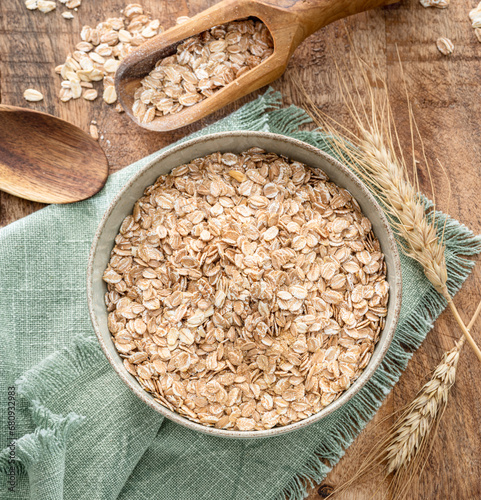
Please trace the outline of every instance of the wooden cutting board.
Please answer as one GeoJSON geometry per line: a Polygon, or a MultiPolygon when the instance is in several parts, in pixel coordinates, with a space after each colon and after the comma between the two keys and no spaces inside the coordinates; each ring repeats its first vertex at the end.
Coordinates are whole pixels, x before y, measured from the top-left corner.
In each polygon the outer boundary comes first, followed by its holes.
{"type": "MultiPolygon", "coordinates": [[[[476,232],[481,232],[481,63],[481,44],[476,39],[468,18],[468,12],[478,4],[477,0],[456,0],[445,10],[423,8],[417,0],[403,0],[401,4],[360,15],[346,22],[356,50],[367,59],[376,58],[389,84],[393,107],[398,120],[402,143],[408,148],[410,143],[403,85],[396,52],[396,44],[404,67],[407,83],[433,172],[438,207],[465,223],[476,232]],[[436,48],[435,40],[443,35],[454,41],[455,51],[451,57],[443,57],[436,48]],[[446,168],[448,179],[436,164],[438,158],[446,168]],[[452,190],[451,199],[447,196],[449,182],[452,190]]],[[[22,0],[3,0],[0,4],[0,103],[24,107],[23,92],[28,87],[39,89],[45,96],[44,101],[27,105],[63,118],[87,130],[92,119],[97,121],[101,136],[100,142],[109,159],[112,169],[116,170],[224,116],[252,98],[246,98],[199,123],[171,133],[159,134],[133,127],[125,114],[119,114],[98,99],[92,103],[81,99],[64,104],[57,99],[60,80],[53,70],[79,40],[80,29],[85,23],[93,26],[109,17],[116,17],[128,1],[85,0],[72,20],[68,21],[59,16],[64,7],[48,14],[27,11],[22,0]]],[[[409,496],[410,500],[435,500],[443,498],[469,500],[481,497],[481,399],[479,394],[480,366],[470,349],[465,349],[458,370],[458,380],[431,456],[419,485],[409,496]]],[[[286,75],[272,86],[283,93],[286,104],[299,102],[295,91],[289,84],[289,75],[298,75],[315,100],[326,112],[349,124],[337,87],[334,60],[344,60],[349,64],[353,57],[342,23],[336,23],[315,34],[300,47],[292,59],[286,75]]],[[[350,477],[362,458],[362,452],[389,426],[389,421],[375,428],[378,422],[412,398],[446,349],[452,346],[457,330],[449,315],[444,314],[375,418],[323,483],[312,489],[309,500],[324,498],[333,486],[350,477]]],[[[192,15],[214,4],[212,0],[169,1],[147,0],[140,3],[168,28],[178,16],[192,15]]],[[[25,201],[0,192],[0,226],[4,226],[41,208],[40,204],[25,201]]],[[[466,318],[472,314],[481,296],[481,273],[479,265],[456,299],[466,318]]],[[[367,500],[371,498],[372,484],[365,482],[353,486],[339,497],[343,500],[367,500]]],[[[430,194],[429,178],[421,175],[422,187],[430,194]]],[[[481,323],[474,330],[474,337],[481,341],[481,323]]]]}

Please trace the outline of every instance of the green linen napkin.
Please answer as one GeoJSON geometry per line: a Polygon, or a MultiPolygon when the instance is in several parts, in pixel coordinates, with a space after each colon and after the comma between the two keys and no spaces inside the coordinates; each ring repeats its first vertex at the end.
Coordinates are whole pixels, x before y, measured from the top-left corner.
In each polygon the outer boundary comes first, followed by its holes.
{"type": "MultiPolygon", "coordinates": [[[[192,431],[164,419],[133,395],[111,368],[99,347],[91,326],[86,301],[86,264],[93,235],[105,210],[122,185],[150,159],[152,155],[111,176],[103,190],[91,199],[68,206],[50,206],[3,229],[0,233],[0,333],[3,352],[0,368],[1,429],[0,438],[1,498],[43,500],[65,499],[248,500],[301,499],[310,481],[321,481],[374,414],[405,368],[413,352],[422,341],[446,304],[431,287],[417,264],[402,256],[403,288],[403,307],[396,336],[383,364],[362,391],[346,405],[315,425],[280,437],[247,441],[217,438],[192,431]]],[[[280,95],[269,90],[266,94],[198,134],[230,130],[263,130],[289,135],[329,151],[329,143],[321,133],[298,130],[309,118],[296,107],[279,109],[280,95]]],[[[456,221],[447,218],[445,230],[450,292],[455,293],[470,272],[471,264],[464,256],[481,252],[481,240],[456,221]]],[[[437,220],[441,231],[446,218],[438,213],[437,220]]]]}

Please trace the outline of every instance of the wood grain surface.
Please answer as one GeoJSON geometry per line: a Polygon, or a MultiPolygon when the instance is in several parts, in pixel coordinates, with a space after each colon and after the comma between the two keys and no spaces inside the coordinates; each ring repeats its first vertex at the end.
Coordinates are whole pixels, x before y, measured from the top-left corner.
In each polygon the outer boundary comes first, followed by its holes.
{"type": "MultiPolygon", "coordinates": [[[[481,153],[480,149],[481,75],[481,45],[476,39],[468,18],[468,12],[477,5],[477,0],[456,0],[445,10],[423,8],[417,0],[404,0],[400,3],[353,17],[343,23],[335,23],[314,34],[297,49],[284,76],[272,85],[283,92],[285,105],[298,103],[298,96],[289,82],[292,75],[300,77],[315,101],[325,111],[344,123],[348,123],[337,82],[335,63],[340,60],[346,63],[356,79],[353,50],[368,60],[376,60],[389,85],[391,98],[403,145],[409,149],[410,140],[404,88],[397,51],[402,62],[406,81],[432,168],[438,207],[460,220],[477,233],[481,232],[481,153]],[[440,36],[450,37],[456,47],[451,57],[443,57],[436,48],[435,41],[440,36]],[[351,35],[353,47],[347,39],[345,25],[351,35]],[[446,170],[440,168],[438,159],[446,170]]],[[[101,134],[100,142],[114,171],[224,116],[255,96],[250,96],[189,127],[168,133],[151,132],[132,125],[125,114],[119,114],[98,99],[93,103],[77,100],[62,104],[57,98],[60,81],[53,68],[62,62],[78,40],[81,26],[86,23],[92,26],[108,17],[116,16],[128,0],[85,0],[72,21],[63,20],[59,11],[46,14],[26,11],[22,0],[1,0],[0,8],[0,102],[45,111],[70,121],[86,130],[92,118],[97,120],[101,134]],[[28,86],[39,90],[46,96],[43,102],[26,104],[21,95],[28,86]]],[[[481,498],[481,399],[479,393],[481,366],[472,352],[467,347],[461,357],[456,385],[424,473],[407,496],[410,500],[441,499],[468,500],[481,498]]],[[[376,416],[321,485],[312,489],[309,500],[324,498],[333,486],[349,478],[361,462],[363,453],[388,426],[391,420],[380,424],[381,420],[410,401],[439,360],[444,350],[451,347],[460,332],[447,312],[439,320],[376,416]]],[[[192,15],[214,4],[212,0],[146,0],[142,3],[169,28],[178,16],[192,15]]],[[[6,225],[39,209],[42,205],[25,201],[0,192],[0,225],[6,225]]],[[[467,320],[473,312],[481,296],[481,273],[479,264],[455,299],[467,320]]],[[[337,497],[343,500],[366,500],[373,497],[373,482],[362,481],[337,497]]],[[[429,194],[430,184],[427,172],[421,171],[422,188],[429,194]]],[[[481,322],[472,330],[476,339],[481,342],[481,322]]]]}

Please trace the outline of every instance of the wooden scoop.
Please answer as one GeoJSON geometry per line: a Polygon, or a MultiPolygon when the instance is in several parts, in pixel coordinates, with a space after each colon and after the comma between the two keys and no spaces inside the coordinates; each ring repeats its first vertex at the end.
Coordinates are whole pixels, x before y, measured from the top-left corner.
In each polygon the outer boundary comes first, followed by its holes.
{"type": "Polygon", "coordinates": [[[27,109],[10,106],[0,105],[0,189],[16,196],[43,203],[69,203],[79,201],[90,197],[99,191],[105,183],[108,176],[108,162],[98,143],[79,128],[65,121],[47,114],[27,109]]]}
{"type": "Polygon", "coordinates": [[[267,84],[278,78],[284,71],[293,52],[304,39],[319,29],[336,20],[373,8],[394,3],[399,0],[224,0],[187,21],[166,31],[144,43],[123,60],[116,74],[116,87],[119,100],[130,118],[143,127],[155,131],[164,131],[173,130],[190,124],[208,115],[222,107],[267,84]],[[268,28],[274,41],[274,52],[270,57],[223,88],[217,90],[215,94],[190,107],[184,108],[181,112],[156,118],[152,122],[145,124],[139,123],[132,113],[135,90],[140,86],[140,80],[152,70],[158,60],[174,54],[178,45],[185,39],[207,30],[214,26],[250,17],[259,18],[268,28]]]}

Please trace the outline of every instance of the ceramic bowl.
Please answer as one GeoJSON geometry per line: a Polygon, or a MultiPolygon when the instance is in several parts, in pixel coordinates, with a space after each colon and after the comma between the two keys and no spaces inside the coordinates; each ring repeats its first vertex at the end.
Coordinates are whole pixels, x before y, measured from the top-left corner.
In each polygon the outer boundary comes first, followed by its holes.
{"type": "Polygon", "coordinates": [[[387,220],[380,207],[363,183],[344,166],[331,157],[312,146],[298,140],[271,133],[238,131],[212,134],[187,141],[160,154],[146,165],[126,184],[113,201],[103,217],[92,244],[88,266],[87,289],[91,320],[102,349],[113,368],[124,382],[141,400],[167,418],[186,427],[215,436],[238,438],[255,438],[275,436],[302,428],[320,420],[335,411],[351,399],[368,381],[380,364],[388,349],[394,334],[401,306],[401,270],[399,257],[394,237],[387,220]],[[107,310],[103,299],[107,289],[102,279],[102,275],[109,261],[115,237],[124,218],[132,212],[134,204],[143,194],[145,188],[154,183],[159,176],[169,173],[174,167],[217,151],[239,153],[255,146],[301,162],[309,166],[322,169],[332,181],[350,191],[360,205],[365,216],[370,219],[375,234],[380,242],[387,266],[387,277],[390,287],[390,294],[386,324],[369,363],[357,380],[335,401],[307,419],[285,426],[259,431],[241,431],[217,429],[196,423],[168,409],[154,400],[125,368],[120,357],[113,344],[107,325],[107,310]]]}

